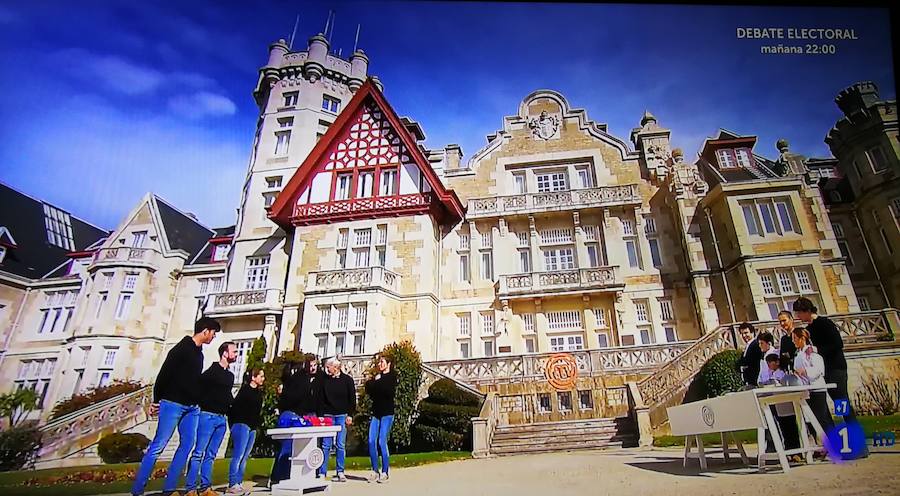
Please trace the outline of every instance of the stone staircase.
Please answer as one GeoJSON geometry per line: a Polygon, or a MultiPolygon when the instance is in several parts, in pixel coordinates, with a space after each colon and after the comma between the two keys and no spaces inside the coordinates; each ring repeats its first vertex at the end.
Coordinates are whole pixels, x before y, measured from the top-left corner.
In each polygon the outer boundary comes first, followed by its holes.
{"type": "Polygon", "coordinates": [[[572,420],[503,426],[495,428],[489,451],[493,455],[508,455],[577,450],[591,450],[617,448],[633,444],[633,434],[623,433],[621,423],[618,419],[605,418],[599,419],[572,420]]]}

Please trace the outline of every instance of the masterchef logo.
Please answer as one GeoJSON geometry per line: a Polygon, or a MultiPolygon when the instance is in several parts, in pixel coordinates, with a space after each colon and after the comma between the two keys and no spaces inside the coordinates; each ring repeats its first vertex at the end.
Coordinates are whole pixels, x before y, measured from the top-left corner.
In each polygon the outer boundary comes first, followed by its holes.
{"type": "Polygon", "coordinates": [[[577,364],[575,358],[570,354],[555,354],[548,358],[545,369],[545,374],[550,385],[559,390],[566,390],[574,387],[577,376],[577,364]]]}

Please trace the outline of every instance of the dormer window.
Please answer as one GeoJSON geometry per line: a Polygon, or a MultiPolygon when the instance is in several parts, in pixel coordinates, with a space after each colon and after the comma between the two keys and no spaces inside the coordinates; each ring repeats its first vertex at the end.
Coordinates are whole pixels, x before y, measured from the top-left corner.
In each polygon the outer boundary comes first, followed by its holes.
{"type": "Polygon", "coordinates": [[[231,244],[219,244],[214,247],[212,259],[213,262],[226,261],[231,248],[231,244]]]}
{"type": "Polygon", "coordinates": [[[745,168],[750,167],[751,163],[750,152],[746,149],[738,149],[735,151],[735,155],[738,166],[745,168]]]}
{"type": "Polygon", "coordinates": [[[7,249],[3,246],[0,246],[0,264],[2,264],[5,258],[7,249]]]}

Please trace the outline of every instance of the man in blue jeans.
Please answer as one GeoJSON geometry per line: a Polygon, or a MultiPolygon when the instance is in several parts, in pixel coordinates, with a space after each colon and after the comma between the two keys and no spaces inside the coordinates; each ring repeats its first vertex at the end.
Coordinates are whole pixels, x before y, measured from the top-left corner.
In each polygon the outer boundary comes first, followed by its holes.
{"type": "Polygon", "coordinates": [[[221,328],[220,324],[214,319],[203,317],[195,323],[193,337],[185,337],[169,351],[154,384],[153,402],[150,408],[150,415],[158,415],[158,423],[156,433],[143,458],[131,491],[132,495],[142,495],[158,458],[168,443],[177,427],[179,434],[179,445],[168,468],[168,474],[164,483],[163,492],[178,495],[175,489],[196,438],[199,414],[199,385],[203,362],[202,345],[210,343],[221,328]]]}
{"type": "MultiPolygon", "coordinates": [[[[333,480],[337,482],[347,482],[344,472],[345,464],[345,444],[348,428],[352,423],[352,416],[356,409],[356,390],[354,380],[348,375],[341,372],[341,362],[336,358],[332,358],[326,361],[325,369],[326,373],[319,382],[317,396],[319,403],[318,411],[326,417],[332,418],[335,426],[343,427],[336,435],[336,475],[333,480]]],[[[322,477],[326,476],[330,453],[334,438],[326,437],[323,441],[324,461],[318,471],[318,475],[322,477]]]]}
{"type": "Polygon", "coordinates": [[[219,362],[214,363],[201,375],[200,382],[201,389],[199,422],[195,446],[188,467],[186,481],[187,496],[218,496],[211,488],[211,482],[213,464],[227,429],[227,415],[233,400],[231,391],[234,384],[234,374],[227,369],[237,358],[235,342],[225,342],[218,347],[219,362]]]}

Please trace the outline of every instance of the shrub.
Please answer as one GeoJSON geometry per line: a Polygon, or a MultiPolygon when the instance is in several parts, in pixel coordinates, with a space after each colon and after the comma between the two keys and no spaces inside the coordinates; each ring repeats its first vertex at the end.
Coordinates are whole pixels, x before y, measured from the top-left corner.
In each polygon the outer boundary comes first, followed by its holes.
{"type": "MultiPolygon", "coordinates": [[[[388,357],[397,376],[397,386],[395,396],[395,410],[394,419],[389,440],[390,446],[395,452],[403,452],[408,450],[412,443],[411,428],[415,417],[418,398],[418,392],[421,382],[421,356],[410,341],[403,341],[399,343],[392,343],[384,347],[379,354],[388,357]]],[[[368,439],[369,422],[371,415],[371,400],[362,388],[358,398],[357,411],[352,428],[359,439],[368,439]]],[[[374,376],[377,372],[376,363],[374,357],[367,371],[367,377],[374,376]]]]}
{"type": "Polygon", "coordinates": [[[855,403],[859,413],[871,415],[891,415],[900,411],[900,380],[892,380],[879,373],[878,375],[867,375],[862,383],[862,387],[855,391],[855,403]]]}
{"type": "Polygon", "coordinates": [[[739,372],[738,361],[742,355],[740,351],[736,350],[726,350],[715,355],[704,364],[699,373],[705,388],[707,398],[716,397],[726,393],[740,390],[743,385],[742,377],[739,372]]]}
{"type": "Polygon", "coordinates": [[[151,441],[141,433],[114,433],[109,435],[102,437],[98,444],[98,453],[103,462],[108,464],[137,462],[142,459],[144,451],[151,441]]]}
{"type": "Polygon", "coordinates": [[[266,340],[261,336],[254,341],[247,358],[247,362],[246,371],[255,368],[263,367],[264,365],[267,348],[266,340]]]}
{"type": "Polygon", "coordinates": [[[266,429],[275,427],[277,423],[277,417],[276,410],[278,402],[278,387],[282,384],[283,374],[286,369],[299,369],[304,361],[315,358],[315,355],[303,352],[299,351],[286,351],[269,362],[265,363],[262,367],[265,373],[266,380],[263,386],[263,402],[261,424],[258,430],[253,450],[253,457],[275,457],[280,446],[280,442],[274,441],[265,434],[266,429]]]}
{"type": "Polygon", "coordinates": [[[428,402],[436,404],[451,405],[478,406],[482,403],[482,399],[466,390],[459,388],[451,379],[440,379],[430,386],[428,392],[428,402]]]}
{"type": "Polygon", "coordinates": [[[144,385],[136,381],[115,381],[108,385],[93,388],[84,393],[73,396],[56,404],[53,409],[50,415],[50,420],[55,419],[90,406],[110,398],[136,391],[144,387],[144,385]]]}
{"type": "MultiPolygon", "coordinates": [[[[413,426],[413,438],[412,447],[414,451],[420,452],[443,451],[461,451],[465,449],[466,441],[465,435],[426,425],[417,424],[413,426]]],[[[467,438],[471,441],[471,435],[467,438]]]]}
{"type": "Polygon", "coordinates": [[[14,427],[6,430],[0,431],[0,471],[4,471],[19,470],[31,464],[36,457],[37,453],[41,446],[41,432],[36,427],[14,427]]]}
{"type": "Polygon", "coordinates": [[[480,412],[480,406],[452,405],[438,404],[432,403],[426,399],[419,403],[419,415],[415,425],[425,425],[444,429],[448,431],[465,435],[471,434],[471,419],[478,416],[480,412]]]}
{"type": "Polygon", "coordinates": [[[36,408],[39,400],[37,393],[33,389],[24,388],[19,390],[0,395],[0,417],[6,417],[9,427],[15,427],[27,417],[28,413],[36,408]]]}

